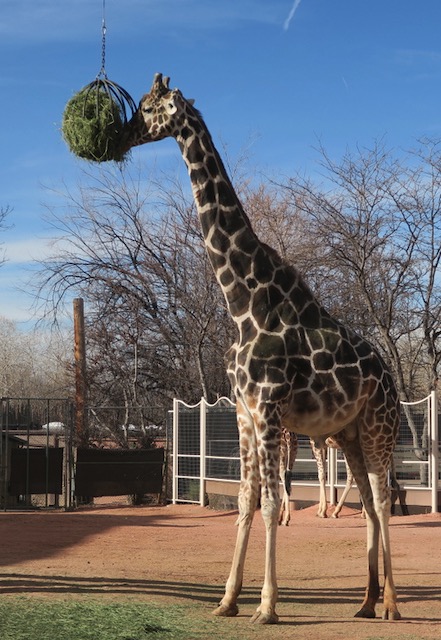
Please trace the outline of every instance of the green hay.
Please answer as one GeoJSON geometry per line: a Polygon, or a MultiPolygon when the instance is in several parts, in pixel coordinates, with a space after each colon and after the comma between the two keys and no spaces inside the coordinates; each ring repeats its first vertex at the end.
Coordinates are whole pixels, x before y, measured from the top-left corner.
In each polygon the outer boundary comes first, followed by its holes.
{"type": "Polygon", "coordinates": [[[86,87],[72,97],[65,107],[62,124],[62,134],[71,151],[76,155],[84,159],[96,162],[100,162],[112,160],[117,161],[122,161],[127,153],[122,151],[125,138],[123,131],[124,127],[124,119],[119,106],[109,93],[100,87],[91,89],[86,87]]]}

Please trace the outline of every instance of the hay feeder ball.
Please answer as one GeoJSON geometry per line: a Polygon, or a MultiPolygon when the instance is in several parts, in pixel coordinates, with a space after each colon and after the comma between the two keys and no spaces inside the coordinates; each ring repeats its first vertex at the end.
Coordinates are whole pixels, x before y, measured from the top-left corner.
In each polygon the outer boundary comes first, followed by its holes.
{"type": "Polygon", "coordinates": [[[135,112],[136,106],[130,95],[118,85],[104,77],[96,80],[83,88],[70,99],[64,110],[62,124],[62,134],[71,151],[80,158],[96,162],[123,160],[128,150],[124,150],[126,138],[124,128],[127,122],[127,106],[131,111],[131,115],[135,112]]]}

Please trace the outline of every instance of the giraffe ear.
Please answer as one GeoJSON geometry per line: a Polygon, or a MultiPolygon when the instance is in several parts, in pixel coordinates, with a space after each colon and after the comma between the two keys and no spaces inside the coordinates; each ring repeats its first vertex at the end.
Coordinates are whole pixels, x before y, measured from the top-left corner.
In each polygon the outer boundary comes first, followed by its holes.
{"type": "Polygon", "coordinates": [[[172,98],[168,98],[165,102],[165,109],[168,114],[171,115],[175,114],[177,111],[177,107],[174,100],[172,98]]]}
{"type": "Polygon", "coordinates": [[[170,117],[171,116],[177,111],[177,109],[175,103],[170,100],[167,100],[165,104],[165,109],[170,117]]]}

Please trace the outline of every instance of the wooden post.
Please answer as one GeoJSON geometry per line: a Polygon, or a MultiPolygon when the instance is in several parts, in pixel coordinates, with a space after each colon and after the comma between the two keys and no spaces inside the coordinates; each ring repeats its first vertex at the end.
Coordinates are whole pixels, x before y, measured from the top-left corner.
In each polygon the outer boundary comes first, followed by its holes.
{"type": "Polygon", "coordinates": [[[76,393],[75,396],[75,422],[77,446],[86,447],[88,443],[88,435],[86,409],[86,363],[85,340],[84,313],[84,308],[83,299],[77,298],[73,300],[74,326],[74,346],[75,368],[76,393]]]}

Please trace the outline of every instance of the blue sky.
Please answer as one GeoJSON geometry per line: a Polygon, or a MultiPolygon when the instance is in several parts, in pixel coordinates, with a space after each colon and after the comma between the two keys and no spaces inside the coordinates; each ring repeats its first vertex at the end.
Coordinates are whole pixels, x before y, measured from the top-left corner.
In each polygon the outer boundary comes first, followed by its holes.
{"type": "MultiPolygon", "coordinates": [[[[217,144],[226,144],[232,157],[250,144],[251,161],[270,174],[315,173],[317,156],[314,149],[319,139],[336,160],[348,149],[384,137],[389,147],[410,149],[421,136],[441,137],[441,0],[215,0],[106,0],[107,45],[106,70],[109,78],[123,86],[137,101],[150,87],[155,71],[171,76],[171,85],[195,99],[217,144]]],[[[8,220],[12,228],[0,234],[7,261],[0,269],[0,314],[29,328],[31,298],[25,289],[33,259],[45,255],[51,233],[44,218],[52,197],[47,188],[61,188],[62,182],[75,183],[86,164],[70,154],[59,133],[64,105],[77,90],[94,79],[101,67],[101,34],[102,0],[2,0],[0,8],[0,74],[1,102],[0,206],[13,208],[8,220]]],[[[134,149],[132,158],[161,165],[167,156],[178,158],[177,146],[166,140],[145,150],[134,149]]]]}

